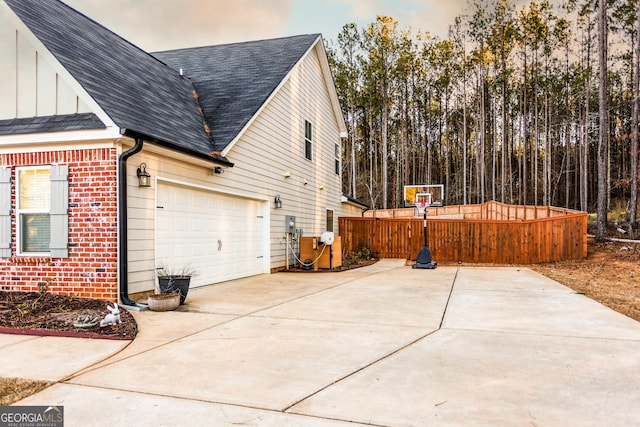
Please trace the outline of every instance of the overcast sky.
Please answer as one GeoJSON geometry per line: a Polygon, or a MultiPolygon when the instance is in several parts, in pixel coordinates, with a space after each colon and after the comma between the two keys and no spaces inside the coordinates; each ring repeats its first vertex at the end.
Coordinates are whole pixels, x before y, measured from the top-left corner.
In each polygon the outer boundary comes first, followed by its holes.
{"type": "Polygon", "coordinates": [[[301,34],[322,33],[325,40],[335,40],[345,23],[354,22],[361,28],[375,21],[377,15],[391,16],[399,22],[400,28],[412,28],[414,35],[418,30],[445,37],[449,26],[455,17],[463,13],[468,0],[63,0],[68,4],[145,50],[150,51],[280,37],[301,34]]]}

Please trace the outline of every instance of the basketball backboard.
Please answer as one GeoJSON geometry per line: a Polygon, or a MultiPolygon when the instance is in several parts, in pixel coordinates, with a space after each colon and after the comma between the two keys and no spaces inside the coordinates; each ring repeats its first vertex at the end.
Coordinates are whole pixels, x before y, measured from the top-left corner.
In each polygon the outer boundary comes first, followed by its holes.
{"type": "Polygon", "coordinates": [[[430,206],[444,206],[444,184],[427,184],[425,185],[408,185],[404,186],[404,203],[405,207],[412,207],[416,206],[415,203],[417,197],[423,198],[425,194],[431,194],[430,206]]]}

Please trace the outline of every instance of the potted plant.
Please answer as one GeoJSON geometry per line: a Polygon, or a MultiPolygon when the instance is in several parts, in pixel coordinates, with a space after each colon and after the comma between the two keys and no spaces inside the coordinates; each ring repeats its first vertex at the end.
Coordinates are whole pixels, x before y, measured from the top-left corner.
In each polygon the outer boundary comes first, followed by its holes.
{"type": "Polygon", "coordinates": [[[197,271],[190,267],[183,267],[178,269],[174,269],[163,266],[156,269],[158,279],[158,283],[160,294],[175,293],[179,293],[180,297],[180,304],[184,304],[190,285],[191,278],[197,275],[197,271]]]}
{"type": "Polygon", "coordinates": [[[170,292],[166,293],[156,293],[149,296],[147,302],[149,309],[153,311],[168,311],[176,309],[180,305],[180,301],[181,295],[177,292],[170,292]]]}

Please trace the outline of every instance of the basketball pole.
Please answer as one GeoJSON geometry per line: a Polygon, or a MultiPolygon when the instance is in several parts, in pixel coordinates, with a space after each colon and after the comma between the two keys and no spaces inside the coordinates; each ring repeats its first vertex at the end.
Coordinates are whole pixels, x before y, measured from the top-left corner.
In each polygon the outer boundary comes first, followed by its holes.
{"type": "Polygon", "coordinates": [[[425,206],[424,213],[424,218],[423,222],[424,232],[424,246],[428,247],[427,232],[427,211],[425,206]]]}
{"type": "Polygon", "coordinates": [[[423,211],[424,246],[420,250],[418,254],[416,259],[416,263],[412,265],[412,268],[425,269],[434,269],[437,267],[437,263],[432,261],[431,253],[428,245],[427,230],[427,205],[429,204],[421,201],[418,205],[418,201],[416,199],[416,207],[423,211]]]}

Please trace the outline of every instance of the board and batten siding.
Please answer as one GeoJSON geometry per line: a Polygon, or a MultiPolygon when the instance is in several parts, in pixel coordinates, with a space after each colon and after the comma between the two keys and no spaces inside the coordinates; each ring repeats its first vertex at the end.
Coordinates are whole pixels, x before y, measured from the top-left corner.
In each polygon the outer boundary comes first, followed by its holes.
{"type": "Polygon", "coordinates": [[[335,144],[341,144],[340,132],[326,86],[318,53],[324,54],[318,43],[303,59],[227,154],[227,158],[236,165],[220,175],[213,174],[213,165],[194,164],[188,159],[146,143],[142,152],[130,158],[128,162],[129,278],[129,291],[134,293],[152,290],[155,283],[155,209],[158,180],[179,183],[230,195],[263,201],[268,226],[267,238],[270,270],[281,267],[286,263],[285,215],[296,216],[296,228],[303,230],[305,236],[318,236],[326,229],[326,209],[334,210],[334,230],[338,231],[338,217],[342,214],[341,191],[341,177],[334,172],[335,144]],[[304,119],[311,121],[314,128],[314,149],[312,162],[306,159],[304,153],[304,119]],[[152,189],[137,187],[136,169],[144,161],[153,181],[152,189]],[[283,209],[274,209],[274,195],[280,195],[283,209]],[[286,171],[291,177],[285,178],[286,171]]]}

